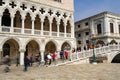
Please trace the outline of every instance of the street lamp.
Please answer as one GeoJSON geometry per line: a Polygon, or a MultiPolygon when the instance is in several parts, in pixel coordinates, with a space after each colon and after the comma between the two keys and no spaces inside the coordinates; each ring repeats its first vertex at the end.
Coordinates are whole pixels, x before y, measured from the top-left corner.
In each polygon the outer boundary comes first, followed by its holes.
{"type": "Polygon", "coordinates": [[[90,48],[93,49],[93,62],[91,63],[96,64],[97,64],[95,53],[94,49],[95,43],[93,40],[93,35],[92,35],[90,48]]]}
{"type": "Polygon", "coordinates": [[[95,54],[94,47],[95,44],[93,40],[92,40],[93,52],[93,62],[91,63],[96,64],[97,64],[96,58],[95,54]]]}

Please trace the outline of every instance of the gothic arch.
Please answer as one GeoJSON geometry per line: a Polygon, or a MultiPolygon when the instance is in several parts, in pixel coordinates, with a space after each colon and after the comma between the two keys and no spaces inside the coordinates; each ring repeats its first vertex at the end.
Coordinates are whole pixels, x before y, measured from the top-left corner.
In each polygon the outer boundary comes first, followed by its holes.
{"type": "Polygon", "coordinates": [[[25,24],[24,22],[25,28],[30,29],[32,29],[32,18],[30,14],[31,13],[27,13],[25,17],[25,24]]]}
{"type": "Polygon", "coordinates": [[[40,46],[41,42],[37,39],[32,38],[32,39],[27,40],[25,43],[24,49],[26,45],[31,41],[35,41],[39,46],[40,49],[40,46]]]}
{"type": "Polygon", "coordinates": [[[64,41],[61,45],[61,50],[71,50],[72,46],[71,42],[67,41],[64,41]]]}
{"type": "Polygon", "coordinates": [[[70,21],[67,21],[66,32],[67,33],[71,33],[71,26],[70,21]]]}
{"type": "Polygon", "coordinates": [[[40,19],[39,15],[36,15],[34,23],[34,26],[35,30],[41,30],[41,17],[40,19]]]}
{"type": "Polygon", "coordinates": [[[19,11],[16,11],[14,19],[14,27],[21,28],[22,26],[22,17],[19,11]]]}
{"type": "Polygon", "coordinates": [[[57,23],[56,18],[53,18],[52,23],[52,31],[57,32],[57,23]]]}
{"type": "Polygon", "coordinates": [[[11,15],[9,9],[6,8],[3,13],[2,20],[2,26],[9,26],[10,28],[11,24],[11,15]]]}
{"type": "Polygon", "coordinates": [[[50,23],[49,25],[50,22],[48,17],[47,16],[44,18],[43,29],[45,31],[49,31],[50,29],[50,23]]]}
{"type": "Polygon", "coordinates": [[[120,53],[119,53],[115,55],[112,60],[111,63],[120,63],[120,53]]]}
{"type": "Polygon", "coordinates": [[[18,38],[12,37],[11,37],[4,39],[1,43],[1,47],[0,48],[1,50],[5,42],[11,39],[15,40],[18,44],[20,49],[22,46],[22,44],[18,38]]]}
{"type": "Polygon", "coordinates": [[[58,50],[57,49],[56,43],[51,40],[49,41],[45,44],[45,54],[48,53],[53,53],[58,50]]]}

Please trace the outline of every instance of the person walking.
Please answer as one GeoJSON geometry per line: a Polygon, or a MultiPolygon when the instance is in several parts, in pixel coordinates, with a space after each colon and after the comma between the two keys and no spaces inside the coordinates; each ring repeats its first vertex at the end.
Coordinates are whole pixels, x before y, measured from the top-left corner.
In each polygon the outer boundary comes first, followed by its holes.
{"type": "Polygon", "coordinates": [[[29,59],[27,55],[24,57],[24,69],[25,73],[28,69],[27,69],[29,65],[30,60],[29,59]]]}
{"type": "Polygon", "coordinates": [[[68,51],[65,51],[65,58],[68,59],[68,55],[69,55],[68,51]]]}
{"type": "Polygon", "coordinates": [[[56,59],[56,55],[57,57],[56,52],[54,52],[52,56],[54,62],[56,59]]]}
{"type": "Polygon", "coordinates": [[[47,64],[51,65],[51,60],[52,58],[50,52],[47,56],[47,57],[49,61],[49,63],[47,64]]]}
{"type": "Polygon", "coordinates": [[[10,59],[8,55],[6,55],[4,61],[5,67],[4,71],[7,72],[11,71],[10,70],[10,59]]]}

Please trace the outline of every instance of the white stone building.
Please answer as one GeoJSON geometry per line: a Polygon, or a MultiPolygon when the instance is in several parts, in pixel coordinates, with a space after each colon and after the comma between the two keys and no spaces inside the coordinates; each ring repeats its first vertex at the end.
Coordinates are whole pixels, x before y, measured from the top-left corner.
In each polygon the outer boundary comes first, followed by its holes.
{"type": "Polygon", "coordinates": [[[73,4],[73,0],[0,0],[0,56],[1,60],[5,55],[8,55],[12,58],[10,59],[14,59],[18,56],[20,56],[20,64],[23,65],[24,61],[24,55],[31,53],[34,55],[37,53],[40,53],[42,61],[44,61],[44,56],[45,52],[50,52],[52,53],[56,51],[59,53],[59,51],[66,49],[70,50],[76,46],[75,42],[76,42],[75,38],[74,37],[74,22],[73,13],[74,9],[73,4]]]}
{"type": "Polygon", "coordinates": [[[114,44],[120,43],[120,16],[119,14],[111,13],[113,12],[109,12],[105,11],[107,12],[103,12],[99,14],[92,16],[82,20],[75,22],[75,35],[77,39],[77,46],[78,48],[87,47],[87,44],[88,46],[91,40],[95,42],[95,46],[98,46],[110,44],[116,43],[114,44]]]}

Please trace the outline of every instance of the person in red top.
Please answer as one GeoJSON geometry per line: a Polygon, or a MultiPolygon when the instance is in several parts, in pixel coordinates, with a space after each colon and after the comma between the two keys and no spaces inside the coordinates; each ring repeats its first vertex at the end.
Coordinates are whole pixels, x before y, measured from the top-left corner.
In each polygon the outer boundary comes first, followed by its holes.
{"type": "Polygon", "coordinates": [[[66,59],[68,59],[68,55],[69,55],[68,51],[65,51],[65,55],[66,59]]]}
{"type": "Polygon", "coordinates": [[[56,52],[54,52],[52,56],[53,57],[53,61],[55,61],[56,57],[56,52]]]}

